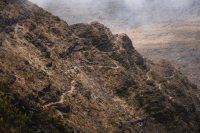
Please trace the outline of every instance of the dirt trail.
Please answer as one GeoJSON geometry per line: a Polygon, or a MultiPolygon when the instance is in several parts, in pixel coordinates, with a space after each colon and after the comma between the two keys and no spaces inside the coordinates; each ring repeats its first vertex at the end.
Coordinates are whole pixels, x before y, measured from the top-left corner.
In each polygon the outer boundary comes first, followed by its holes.
{"type": "MultiPolygon", "coordinates": [[[[154,82],[156,86],[159,90],[163,90],[162,85],[162,83],[160,83],[152,78],[151,76],[151,72],[154,70],[150,69],[146,74],[147,80],[150,80],[154,82]]],[[[170,80],[169,79],[171,79],[175,77],[174,73],[173,75],[169,77],[164,77],[168,79],[168,80],[165,82],[170,83],[170,80]]],[[[173,97],[169,95],[168,94],[168,98],[171,100],[173,100],[173,97]]]]}
{"type": "Polygon", "coordinates": [[[162,90],[162,84],[152,78],[151,75],[152,69],[150,69],[146,74],[147,80],[151,80],[151,81],[155,82],[155,85],[159,88],[157,89],[162,90]]]}
{"type": "MultiPolygon", "coordinates": [[[[115,69],[119,69],[120,67],[116,62],[112,61],[115,66],[106,66],[100,65],[96,66],[88,65],[86,66],[88,67],[95,68],[93,67],[100,68],[106,68],[115,69]]],[[[81,67],[86,67],[84,66],[78,66],[81,67]]]]}
{"type": "Polygon", "coordinates": [[[56,102],[52,102],[44,106],[44,107],[48,107],[58,104],[63,104],[64,102],[65,96],[68,94],[74,93],[73,92],[75,89],[75,82],[77,81],[73,80],[71,82],[71,89],[69,91],[63,92],[61,96],[60,95],[60,100],[56,102]]]}
{"type": "Polygon", "coordinates": [[[66,94],[66,92],[62,94],[59,101],[57,102],[52,102],[44,106],[45,107],[54,106],[52,105],[61,104],[64,102],[64,98],[66,94]]]}

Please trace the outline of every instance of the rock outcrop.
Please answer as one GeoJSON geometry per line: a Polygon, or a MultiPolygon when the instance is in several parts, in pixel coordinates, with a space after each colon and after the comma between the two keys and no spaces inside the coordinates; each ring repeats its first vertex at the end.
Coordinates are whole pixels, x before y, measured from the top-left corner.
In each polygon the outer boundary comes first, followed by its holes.
{"type": "MultiPolygon", "coordinates": [[[[160,62],[156,64],[143,58],[134,48],[130,39],[125,35],[113,35],[108,28],[97,22],[89,24],[80,24],[70,25],[33,4],[25,0],[5,0],[0,2],[0,38],[1,42],[0,49],[0,78],[1,92],[5,94],[11,100],[12,108],[18,108],[22,113],[36,115],[39,111],[46,114],[38,118],[38,120],[33,122],[36,128],[32,128],[32,132],[131,132],[200,132],[200,100],[197,94],[198,89],[179,72],[166,62],[160,62]]],[[[0,131],[4,132],[8,130],[15,132],[15,127],[6,127],[0,126],[0,131]]],[[[17,132],[24,131],[25,133],[27,127],[31,129],[31,124],[23,127],[17,132]]],[[[4,117],[0,110],[0,118],[4,117]]]]}

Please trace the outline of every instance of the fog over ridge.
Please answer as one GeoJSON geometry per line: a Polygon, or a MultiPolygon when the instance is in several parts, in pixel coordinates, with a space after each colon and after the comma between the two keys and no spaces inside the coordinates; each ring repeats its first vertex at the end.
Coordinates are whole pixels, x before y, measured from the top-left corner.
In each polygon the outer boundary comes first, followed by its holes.
{"type": "Polygon", "coordinates": [[[102,0],[100,1],[94,0],[40,0],[29,0],[46,9],[56,15],[67,21],[70,24],[78,23],[82,22],[87,23],[94,21],[99,21],[103,23],[112,28],[121,28],[133,26],[142,24],[151,23],[176,19],[183,19],[186,17],[194,15],[199,15],[199,8],[200,2],[197,0],[102,0]],[[192,8],[196,6],[196,9],[192,8]]]}

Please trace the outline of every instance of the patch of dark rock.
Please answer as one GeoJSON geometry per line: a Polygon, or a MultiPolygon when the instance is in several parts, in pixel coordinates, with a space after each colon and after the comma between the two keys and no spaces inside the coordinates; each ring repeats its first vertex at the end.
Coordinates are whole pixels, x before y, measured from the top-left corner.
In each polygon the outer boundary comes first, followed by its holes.
{"type": "Polygon", "coordinates": [[[43,80],[47,79],[47,74],[43,71],[38,71],[40,72],[36,73],[37,75],[35,76],[39,79],[43,80]]]}
{"type": "Polygon", "coordinates": [[[49,104],[50,103],[59,101],[59,96],[55,94],[49,94],[47,93],[46,95],[42,96],[42,100],[46,101],[45,102],[45,104],[49,104]]]}
{"type": "Polygon", "coordinates": [[[39,97],[41,97],[45,95],[45,92],[41,91],[39,91],[38,94],[39,97]]]}
{"type": "Polygon", "coordinates": [[[37,26],[35,25],[37,24],[31,23],[29,27],[29,31],[31,31],[35,30],[37,26]]]}
{"type": "Polygon", "coordinates": [[[47,84],[49,85],[45,86],[42,90],[38,91],[38,96],[40,97],[44,96],[48,93],[54,89],[52,88],[51,84],[47,84]]]}
{"type": "Polygon", "coordinates": [[[59,54],[60,58],[66,58],[72,54],[73,52],[77,52],[85,49],[83,45],[82,47],[81,45],[77,43],[74,43],[69,46],[69,47],[59,54]]]}
{"type": "Polygon", "coordinates": [[[49,92],[53,89],[51,84],[49,84],[44,88],[41,90],[44,92],[49,92]]]}
{"type": "Polygon", "coordinates": [[[65,58],[66,57],[66,53],[64,52],[60,53],[59,54],[60,59],[61,58],[65,58]]]}
{"type": "MultiPolygon", "coordinates": [[[[6,81],[0,81],[0,90],[4,92],[8,92],[6,91],[9,89],[9,85],[8,87],[7,83],[4,82],[6,81]]],[[[0,74],[0,76],[1,76],[1,75],[0,74]]]]}
{"type": "Polygon", "coordinates": [[[51,58],[51,53],[49,51],[45,51],[43,54],[45,58],[49,58],[47,59],[51,58]]]}
{"type": "Polygon", "coordinates": [[[4,74],[3,68],[2,70],[0,67],[0,74],[4,74]]]}
{"type": "Polygon", "coordinates": [[[60,30],[59,29],[55,27],[51,27],[50,30],[51,32],[57,35],[62,35],[60,30]]]}
{"type": "Polygon", "coordinates": [[[7,97],[11,100],[11,102],[16,100],[16,95],[12,93],[8,92],[6,93],[5,93],[7,97]]]}
{"type": "Polygon", "coordinates": [[[47,39],[44,35],[34,35],[30,33],[28,33],[24,36],[26,39],[26,40],[33,44],[37,49],[39,49],[45,58],[49,58],[51,57],[51,53],[47,50],[49,49],[43,44],[50,43],[52,43],[48,41],[48,37],[47,39]]]}
{"type": "Polygon", "coordinates": [[[91,93],[92,92],[88,91],[83,95],[89,100],[91,99],[91,93]]]}
{"type": "Polygon", "coordinates": [[[149,103],[151,104],[146,105],[145,109],[147,113],[148,112],[150,114],[154,114],[163,110],[165,107],[162,103],[163,102],[156,101],[153,103],[149,103]]]}
{"type": "Polygon", "coordinates": [[[25,99],[29,99],[27,100],[32,101],[39,102],[39,97],[37,95],[33,94],[28,94],[25,99]]]}
{"type": "Polygon", "coordinates": [[[154,86],[155,86],[155,82],[152,80],[148,80],[146,81],[147,85],[154,86]]]}
{"type": "Polygon", "coordinates": [[[14,28],[10,27],[6,27],[2,29],[0,29],[1,32],[4,32],[8,34],[12,32],[14,32],[14,28]]]}
{"type": "Polygon", "coordinates": [[[143,58],[141,57],[137,57],[135,61],[136,65],[143,66],[145,66],[145,62],[143,58]]]}
{"type": "Polygon", "coordinates": [[[10,85],[14,84],[16,80],[16,77],[14,75],[10,75],[7,81],[7,84],[10,85]]]}
{"type": "Polygon", "coordinates": [[[136,119],[128,121],[129,124],[131,125],[135,125],[139,123],[142,123],[146,120],[141,118],[140,119],[136,119]]]}
{"type": "Polygon", "coordinates": [[[45,103],[56,102],[60,100],[61,93],[57,90],[53,89],[49,92],[44,92],[44,91],[40,93],[43,94],[39,96],[45,101],[47,102],[45,103]]]}
{"type": "Polygon", "coordinates": [[[136,84],[134,80],[128,80],[124,82],[122,86],[121,86],[116,89],[115,90],[115,94],[121,97],[125,97],[129,96],[129,94],[130,88],[136,84]]]}
{"type": "Polygon", "coordinates": [[[74,133],[81,133],[81,130],[77,128],[75,128],[73,132],[74,133]]]}
{"type": "Polygon", "coordinates": [[[178,89],[174,90],[176,96],[179,97],[185,97],[186,96],[185,92],[181,89],[177,88],[178,89]]]}
{"type": "Polygon", "coordinates": [[[72,110],[71,109],[69,105],[60,104],[56,106],[56,109],[64,113],[68,113],[72,110]]]}
{"type": "Polygon", "coordinates": [[[125,34],[123,34],[122,36],[121,34],[121,39],[123,42],[123,46],[125,50],[129,53],[133,51],[134,49],[131,39],[125,34]]]}
{"type": "Polygon", "coordinates": [[[28,15],[27,13],[22,13],[21,15],[16,17],[10,18],[0,17],[0,25],[4,25],[11,26],[16,24],[20,21],[24,20],[28,15]]]}
{"type": "Polygon", "coordinates": [[[155,119],[156,120],[160,123],[164,124],[168,123],[172,123],[174,121],[176,113],[175,115],[175,112],[174,112],[170,110],[165,110],[167,111],[159,112],[155,113],[153,116],[155,119]]]}
{"type": "Polygon", "coordinates": [[[121,97],[124,97],[128,96],[129,92],[128,94],[128,88],[124,86],[125,87],[121,87],[115,91],[115,94],[121,97]]]}
{"type": "Polygon", "coordinates": [[[114,60],[116,60],[118,62],[124,67],[128,69],[130,68],[130,66],[128,62],[127,61],[126,59],[125,61],[126,58],[124,54],[123,53],[119,54],[115,52],[112,52],[111,58],[114,60]]]}
{"type": "Polygon", "coordinates": [[[68,48],[64,51],[59,54],[60,58],[65,58],[71,54],[75,48],[76,46],[76,44],[72,44],[68,47],[70,48],[68,48]]]}
{"type": "Polygon", "coordinates": [[[54,17],[55,21],[60,22],[62,20],[57,16],[54,17]]]}
{"type": "Polygon", "coordinates": [[[91,109],[88,108],[84,110],[89,113],[90,111],[91,113],[91,109]]]}
{"type": "Polygon", "coordinates": [[[123,129],[123,123],[122,122],[118,122],[117,125],[117,126],[119,129],[123,129]]]}
{"type": "MultiPolygon", "coordinates": [[[[49,84],[43,88],[39,91],[38,90],[38,95],[41,97],[47,95],[52,95],[49,93],[52,93],[57,94],[55,91],[56,89],[50,84],[49,84]]],[[[58,94],[58,95],[59,95],[60,94],[58,94]]]]}
{"type": "Polygon", "coordinates": [[[54,63],[50,62],[46,64],[46,67],[49,68],[53,66],[53,64],[54,63]]]}
{"type": "Polygon", "coordinates": [[[43,43],[46,45],[46,44],[51,45],[53,45],[53,42],[47,37],[43,34],[36,34],[38,39],[40,39],[42,42],[43,43]]]}
{"type": "Polygon", "coordinates": [[[1,40],[0,42],[0,47],[4,46],[3,45],[3,42],[1,40]]]}
{"type": "Polygon", "coordinates": [[[98,44],[96,47],[98,50],[105,52],[109,52],[113,51],[113,47],[111,42],[107,41],[103,41],[99,43],[98,44]]]}
{"type": "Polygon", "coordinates": [[[30,64],[28,60],[25,60],[24,63],[25,65],[29,65],[30,64]]]}
{"type": "Polygon", "coordinates": [[[95,22],[90,25],[86,24],[77,24],[70,26],[72,30],[73,30],[76,35],[82,38],[85,38],[91,42],[93,46],[94,46],[99,50],[105,52],[109,52],[113,51],[113,46],[111,42],[111,40],[113,37],[109,29],[107,28],[103,25],[97,22],[95,22]]]}

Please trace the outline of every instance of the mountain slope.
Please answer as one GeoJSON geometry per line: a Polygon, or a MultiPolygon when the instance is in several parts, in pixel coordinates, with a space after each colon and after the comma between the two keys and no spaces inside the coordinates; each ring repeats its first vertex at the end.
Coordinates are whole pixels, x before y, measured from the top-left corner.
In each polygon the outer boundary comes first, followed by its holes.
{"type": "MultiPolygon", "coordinates": [[[[155,132],[199,132],[200,118],[199,111],[200,101],[196,93],[198,88],[187,80],[184,76],[165,61],[155,64],[142,58],[142,57],[134,48],[131,41],[126,34],[113,35],[108,28],[97,22],[89,24],[76,24],[70,26],[65,22],[29,2],[25,0],[6,0],[0,2],[0,37],[1,41],[0,48],[0,84],[9,88],[0,90],[12,100],[13,98],[16,103],[9,103],[12,108],[17,108],[21,112],[37,114],[36,108],[48,115],[38,118],[39,120],[52,119],[52,121],[46,121],[45,125],[49,125],[53,128],[45,127],[42,123],[36,122],[36,128],[32,132],[71,132],[155,132]]],[[[0,130],[4,131],[12,127],[0,127],[0,130]]],[[[0,113],[0,118],[5,111],[0,113]]]]}

